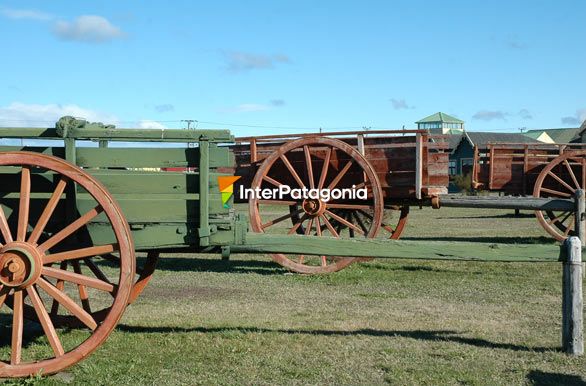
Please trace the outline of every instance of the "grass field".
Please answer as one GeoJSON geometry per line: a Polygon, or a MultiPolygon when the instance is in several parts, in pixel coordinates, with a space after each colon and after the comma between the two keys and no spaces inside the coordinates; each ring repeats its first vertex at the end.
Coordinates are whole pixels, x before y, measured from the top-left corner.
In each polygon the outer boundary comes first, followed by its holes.
{"type": "MultiPolygon", "coordinates": [[[[536,384],[584,385],[586,377],[586,358],[572,358],[560,353],[561,304],[561,268],[559,263],[496,263],[396,260],[380,260],[357,264],[336,274],[316,277],[289,274],[271,263],[266,256],[234,255],[229,263],[221,261],[217,255],[164,257],[152,282],[138,301],[129,307],[119,327],[102,347],[88,359],[60,374],[44,379],[28,380],[17,383],[122,385],[203,384],[429,384],[536,384]]],[[[455,209],[449,208],[438,210],[413,208],[404,238],[460,239],[464,237],[487,241],[551,242],[529,213],[515,219],[510,211],[455,209]]]]}

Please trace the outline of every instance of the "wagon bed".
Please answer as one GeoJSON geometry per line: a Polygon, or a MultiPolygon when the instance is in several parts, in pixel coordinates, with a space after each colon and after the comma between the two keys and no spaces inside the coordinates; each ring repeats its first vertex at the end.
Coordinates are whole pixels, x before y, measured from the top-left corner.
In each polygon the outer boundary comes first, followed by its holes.
{"type": "MultiPolygon", "coordinates": [[[[369,162],[373,166],[381,185],[386,203],[390,203],[396,200],[419,200],[447,193],[447,187],[449,182],[448,171],[448,157],[446,136],[430,134],[421,130],[375,130],[371,131],[336,132],[322,133],[273,135],[236,138],[236,143],[233,147],[237,166],[235,174],[243,177],[241,184],[249,187],[260,164],[271,154],[277,151],[286,143],[296,140],[328,137],[337,139],[357,149],[369,162]]],[[[304,161],[301,155],[290,162],[295,166],[303,165],[304,161]]],[[[316,158],[323,160],[325,154],[323,149],[316,149],[316,158]]],[[[338,169],[342,169],[343,165],[341,161],[332,165],[338,169]]],[[[319,162],[314,160],[317,167],[319,162]]]]}
{"type": "MultiPolygon", "coordinates": [[[[475,189],[481,190],[498,191],[510,195],[542,197],[571,198],[576,190],[586,188],[586,144],[582,143],[556,144],[533,144],[491,143],[482,148],[475,147],[472,177],[472,184],[475,189]]],[[[543,228],[555,238],[561,241],[574,234],[574,218],[566,211],[537,211],[536,216],[543,228]]]]}

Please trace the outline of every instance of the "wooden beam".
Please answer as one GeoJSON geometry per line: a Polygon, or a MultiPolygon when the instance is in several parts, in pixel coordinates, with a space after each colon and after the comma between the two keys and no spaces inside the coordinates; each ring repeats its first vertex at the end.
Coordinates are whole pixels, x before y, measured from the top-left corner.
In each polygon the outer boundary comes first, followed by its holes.
{"type": "Polygon", "coordinates": [[[296,235],[282,236],[262,234],[247,233],[244,245],[231,246],[231,252],[236,253],[276,253],[309,254],[348,257],[404,258],[411,259],[450,260],[497,261],[553,262],[558,260],[560,253],[560,245],[550,244],[509,244],[431,241],[419,240],[396,240],[357,238],[350,239],[296,235]]]}

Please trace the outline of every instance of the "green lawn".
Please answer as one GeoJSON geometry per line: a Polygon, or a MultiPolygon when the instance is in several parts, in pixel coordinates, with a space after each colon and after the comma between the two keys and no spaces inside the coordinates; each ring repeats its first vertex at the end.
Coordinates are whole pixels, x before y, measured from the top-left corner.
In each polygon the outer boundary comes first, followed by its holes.
{"type": "MultiPolygon", "coordinates": [[[[27,383],[60,384],[134,384],[138,385],[193,384],[455,384],[547,384],[582,385],[586,376],[586,358],[572,358],[560,352],[561,304],[561,267],[559,263],[496,263],[396,260],[379,260],[354,265],[341,272],[320,277],[289,274],[271,263],[266,256],[234,255],[229,263],[213,255],[185,255],[164,257],[155,277],[141,298],[128,309],[119,327],[97,352],[65,373],[42,380],[28,380],[27,383]]],[[[550,242],[529,212],[516,219],[511,211],[413,208],[405,238],[459,239],[464,237],[492,241],[550,242]]]]}

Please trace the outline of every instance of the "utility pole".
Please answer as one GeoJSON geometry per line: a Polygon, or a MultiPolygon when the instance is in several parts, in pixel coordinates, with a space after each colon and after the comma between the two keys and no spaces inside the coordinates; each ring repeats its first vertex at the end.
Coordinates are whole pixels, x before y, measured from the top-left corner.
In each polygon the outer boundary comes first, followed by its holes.
{"type": "MultiPolygon", "coordinates": [[[[195,122],[196,124],[194,129],[193,129],[194,131],[196,127],[197,128],[198,121],[197,120],[189,119],[184,119],[186,120],[181,120],[181,122],[186,122],[187,124],[187,130],[192,130],[191,125],[191,124],[195,122]]],[[[195,147],[195,143],[191,142],[188,142],[187,146],[189,147],[187,148],[193,148],[195,147]]]]}

